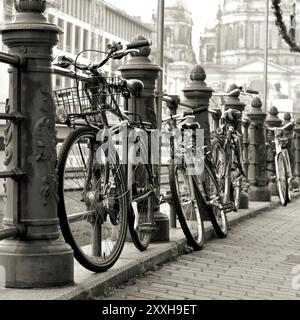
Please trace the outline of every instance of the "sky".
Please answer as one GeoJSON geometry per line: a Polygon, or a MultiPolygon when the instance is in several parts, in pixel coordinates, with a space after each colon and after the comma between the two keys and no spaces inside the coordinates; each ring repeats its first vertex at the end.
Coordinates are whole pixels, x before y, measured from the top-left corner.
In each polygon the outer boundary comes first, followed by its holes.
{"type": "MultiPolygon", "coordinates": [[[[193,41],[194,50],[198,53],[198,48],[200,33],[205,27],[207,24],[211,24],[215,17],[216,11],[218,7],[219,0],[182,0],[186,2],[190,11],[193,15],[194,24],[193,41]]],[[[123,9],[130,14],[137,16],[142,16],[143,21],[147,22],[151,20],[151,17],[154,9],[156,11],[158,0],[106,0],[114,4],[119,8],[123,9]]]]}

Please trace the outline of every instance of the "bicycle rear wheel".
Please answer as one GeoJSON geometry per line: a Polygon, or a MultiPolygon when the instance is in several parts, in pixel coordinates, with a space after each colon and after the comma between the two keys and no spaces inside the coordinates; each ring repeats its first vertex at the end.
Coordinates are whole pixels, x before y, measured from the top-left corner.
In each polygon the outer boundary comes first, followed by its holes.
{"type": "Polygon", "coordinates": [[[276,156],[275,161],[276,170],[277,182],[278,190],[280,201],[283,206],[286,206],[288,202],[288,189],[289,187],[288,182],[287,165],[286,160],[283,154],[281,153],[280,153],[276,156]]]}
{"type": "Polygon", "coordinates": [[[219,187],[218,182],[215,177],[211,170],[206,167],[205,174],[205,184],[204,186],[206,195],[206,199],[207,203],[212,203],[207,206],[207,211],[209,215],[211,222],[216,233],[219,238],[223,238],[227,236],[228,232],[228,225],[227,216],[223,206],[222,198],[219,187]]]}
{"type": "Polygon", "coordinates": [[[153,213],[153,207],[152,209],[153,197],[148,193],[154,192],[153,186],[151,182],[152,174],[151,166],[144,164],[138,164],[132,167],[132,171],[127,176],[131,175],[132,179],[132,205],[136,205],[135,213],[133,207],[130,208],[129,213],[129,229],[131,236],[133,242],[137,249],[141,251],[146,250],[149,245],[154,230],[153,213]]]}
{"type": "Polygon", "coordinates": [[[176,165],[172,159],[169,168],[169,174],[171,194],[174,208],[183,231],[186,237],[188,245],[190,245],[195,250],[202,250],[205,240],[205,233],[202,215],[202,213],[206,208],[205,200],[197,187],[193,177],[188,175],[186,165],[182,164],[176,165]]]}
{"type": "Polygon", "coordinates": [[[74,255],[78,262],[91,271],[100,272],[107,270],[115,263],[120,255],[124,245],[127,226],[127,204],[124,168],[120,165],[112,146],[107,150],[102,150],[100,145],[96,138],[96,132],[89,127],[80,127],[69,134],[62,146],[58,159],[58,192],[59,196],[58,213],[62,232],[65,238],[66,242],[70,244],[74,251],[74,255]]]}

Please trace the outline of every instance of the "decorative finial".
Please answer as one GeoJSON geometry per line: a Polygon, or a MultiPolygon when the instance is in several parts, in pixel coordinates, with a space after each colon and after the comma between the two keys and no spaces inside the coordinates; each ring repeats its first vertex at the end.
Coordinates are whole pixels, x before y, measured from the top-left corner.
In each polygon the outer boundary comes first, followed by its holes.
{"type": "MultiPolygon", "coordinates": [[[[129,54],[133,57],[136,56],[149,57],[149,56],[151,53],[151,48],[150,46],[146,46],[146,47],[139,48],[139,52],[129,54]]],[[[136,35],[138,36],[134,37],[132,41],[148,40],[143,36],[141,35],[136,35]]]]}
{"type": "Polygon", "coordinates": [[[289,122],[292,118],[291,114],[288,112],[287,111],[284,115],[284,120],[289,122]]]}
{"type": "Polygon", "coordinates": [[[206,75],[205,70],[201,67],[202,66],[198,64],[194,66],[191,71],[190,78],[193,81],[205,81],[206,79],[206,75]]]}
{"type": "MultiPolygon", "coordinates": [[[[235,84],[231,84],[233,85],[230,85],[227,92],[229,93],[230,92],[234,90],[239,89],[239,87],[235,84]]],[[[234,95],[232,95],[230,96],[238,97],[240,96],[240,92],[237,91],[234,95]]]]}
{"type": "Polygon", "coordinates": [[[279,113],[277,108],[274,106],[272,106],[269,113],[272,117],[273,116],[277,117],[278,113],[279,113]]]}
{"type": "Polygon", "coordinates": [[[259,109],[263,108],[262,107],[262,102],[260,98],[258,97],[254,97],[251,103],[252,108],[259,109]]]}

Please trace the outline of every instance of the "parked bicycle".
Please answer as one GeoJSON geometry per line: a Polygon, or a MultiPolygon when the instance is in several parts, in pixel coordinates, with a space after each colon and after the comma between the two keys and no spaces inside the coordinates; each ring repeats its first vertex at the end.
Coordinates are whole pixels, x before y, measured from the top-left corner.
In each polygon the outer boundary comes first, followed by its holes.
{"type": "Polygon", "coordinates": [[[156,229],[153,219],[152,201],[155,196],[155,186],[151,162],[135,163],[134,159],[135,155],[134,140],[129,146],[124,159],[120,159],[114,138],[121,132],[124,127],[129,130],[139,129],[147,134],[151,125],[145,122],[136,114],[132,115],[128,113],[128,99],[139,94],[143,88],[143,83],[137,79],[128,81],[118,78],[106,78],[101,73],[100,68],[111,59],[120,59],[133,52],[138,52],[137,48],[149,46],[151,42],[142,40],[130,43],[123,50],[123,45],[119,43],[111,44],[104,60],[100,64],[85,65],[66,57],[59,57],[57,65],[64,68],[74,66],[76,76],[78,68],[84,75],[79,82],[77,75],[76,87],[54,91],[57,104],[57,115],[61,123],[67,124],[69,128],[73,129],[67,137],[61,147],[58,158],[58,192],[59,196],[58,213],[62,232],[66,241],[73,247],[75,258],[86,268],[95,272],[104,271],[114,265],[120,255],[124,245],[127,227],[127,220],[132,239],[136,247],[140,250],[144,250],[148,247],[152,234],[156,229]],[[113,116],[113,124],[108,120],[113,116]],[[120,110],[123,105],[124,111],[120,110]]]}
{"type": "MultiPolygon", "coordinates": [[[[234,211],[238,210],[240,206],[240,200],[242,188],[242,180],[245,175],[245,171],[243,165],[242,140],[241,134],[238,132],[239,120],[241,117],[241,111],[233,109],[226,109],[226,97],[234,96],[241,93],[244,94],[258,94],[258,91],[250,90],[243,91],[242,88],[237,88],[228,93],[213,93],[213,97],[220,97],[221,105],[220,104],[221,112],[220,126],[216,131],[211,146],[212,154],[217,172],[218,179],[222,187],[224,193],[224,197],[223,201],[226,203],[232,201],[234,211]]],[[[217,113],[213,109],[208,112],[217,113]]]]}
{"type": "MultiPolygon", "coordinates": [[[[233,210],[232,202],[224,203],[222,189],[216,174],[215,167],[209,148],[202,146],[201,150],[196,150],[196,144],[190,140],[186,143],[184,139],[179,140],[181,144],[176,147],[174,137],[171,141],[171,159],[169,167],[169,174],[171,193],[174,208],[177,216],[187,240],[188,244],[196,250],[202,249],[205,241],[205,234],[203,221],[206,214],[208,215],[213,226],[218,236],[223,237],[227,235],[228,231],[228,226],[226,213],[233,210]],[[187,159],[187,154],[193,156],[192,164],[194,171],[188,172],[191,161],[191,158],[187,159]],[[203,165],[197,166],[196,161],[201,161],[203,165]],[[195,156],[202,155],[200,159],[195,156]]],[[[189,116],[195,119],[194,115],[207,111],[207,107],[198,108],[187,103],[179,102],[180,105],[194,109],[170,117],[163,120],[163,124],[171,131],[181,128],[182,133],[189,129],[193,131],[200,128],[198,122],[193,122],[188,124],[184,124],[180,127],[180,123],[184,122],[189,116]]],[[[163,100],[168,103],[174,103],[173,97],[165,96],[163,100]]]]}
{"type": "Polygon", "coordinates": [[[278,190],[279,198],[282,205],[285,206],[292,201],[293,188],[293,177],[290,160],[288,149],[287,150],[288,139],[283,136],[283,132],[287,129],[294,125],[294,119],[282,127],[267,127],[267,130],[274,131],[274,140],[267,143],[272,147],[275,157],[275,171],[276,179],[278,190]]]}

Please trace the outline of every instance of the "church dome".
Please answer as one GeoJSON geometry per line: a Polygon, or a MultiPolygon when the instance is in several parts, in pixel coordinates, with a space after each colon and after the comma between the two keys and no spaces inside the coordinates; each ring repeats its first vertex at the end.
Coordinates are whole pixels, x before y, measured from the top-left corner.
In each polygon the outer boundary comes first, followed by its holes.
{"type": "Polygon", "coordinates": [[[176,8],[181,9],[188,10],[188,7],[187,0],[165,0],[165,7],[168,8],[176,8]]]}

